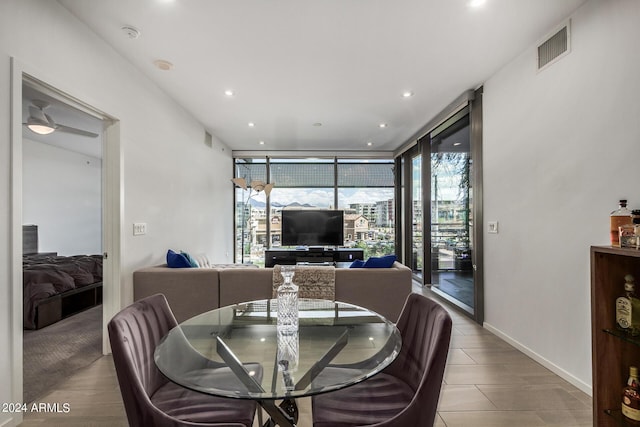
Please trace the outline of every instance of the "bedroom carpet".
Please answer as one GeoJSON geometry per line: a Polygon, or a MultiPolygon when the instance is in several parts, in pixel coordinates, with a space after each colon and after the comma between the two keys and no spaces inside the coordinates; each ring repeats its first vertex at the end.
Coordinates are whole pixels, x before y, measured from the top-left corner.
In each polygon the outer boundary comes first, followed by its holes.
{"type": "Polygon", "coordinates": [[[89,365],[102,356],[102,306],[97,306],[72,316],[39,330],[24,330],[23,341],[23,373],[24,403],[34,402],[77,371],[89,365]]]}

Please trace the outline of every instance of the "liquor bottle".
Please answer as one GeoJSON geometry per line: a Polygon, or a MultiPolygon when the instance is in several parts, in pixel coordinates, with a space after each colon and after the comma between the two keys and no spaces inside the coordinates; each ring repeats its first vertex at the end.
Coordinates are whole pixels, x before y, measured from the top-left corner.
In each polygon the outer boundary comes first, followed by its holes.
{"type": "Polygon", "coordinates": [[[634,336],[640,335],[640,301],[635,294],[635,281],[632,275],[627,274],[624,278],[625,282],[624,286],[625,294],[616,299],[616,322],[618,328],[634,336]]]}
{"type": "Polygon", "coordinates": [[[636,421],[640,421],[640,382],[638,378],[638,368],[632,365],[629,369],[630,371],[626,386],[622,390],[622,414],[631,420],[636,421]]]}
{"type": "Polygon", "coordinates": [[[630,224],[626,224],[619,227],[619,235],[620,247],[627,248],[640,249],[640,210],[631,210],[631,218],[632,222],[630,224]]]}
{"type": "Polygon", "coordinates": [[[634,249],[639,250],[640,248],[640,210],[633,210],[632,213],[632,221],[634,228],[635,245],[633,247],[634,249]]]}
{"type": "Polygon", "coordinates": [[[619,208],[613,211],[610,215],[610,233],[611,245],[619,247],[620,246],[619,237],[619,227],[631,223],[631,211],[627,207],[627,200],[622,198],[619,202],[619,208]]]}

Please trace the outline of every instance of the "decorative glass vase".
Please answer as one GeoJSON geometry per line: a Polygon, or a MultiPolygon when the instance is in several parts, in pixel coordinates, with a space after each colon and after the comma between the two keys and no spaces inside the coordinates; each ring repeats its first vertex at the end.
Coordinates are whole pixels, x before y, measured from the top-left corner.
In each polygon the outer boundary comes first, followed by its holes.
{"type": "Polygon", "coordinates": [[[277,292],[278,313],[277,314],[277,332],[280,334],[290,334],[297,333],[298,329],[298,287],[293,283],[292,278],[295,272],[295,266],[287,265],[281,267],[281,274],[283,278],[283,284],[278,287],[277,292]]]}

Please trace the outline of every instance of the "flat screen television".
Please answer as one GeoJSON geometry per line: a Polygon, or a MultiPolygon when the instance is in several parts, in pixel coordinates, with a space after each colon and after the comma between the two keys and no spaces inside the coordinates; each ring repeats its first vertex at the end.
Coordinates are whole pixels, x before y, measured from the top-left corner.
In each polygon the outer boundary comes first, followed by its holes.
{"type": "Polygon", "coordinates": [[[341,210],[297,209],[293,210],[285,209],[282,212],[282,223],[281,244],[284,246],[342,246],[344,243],[344,212],[341,210]]]}

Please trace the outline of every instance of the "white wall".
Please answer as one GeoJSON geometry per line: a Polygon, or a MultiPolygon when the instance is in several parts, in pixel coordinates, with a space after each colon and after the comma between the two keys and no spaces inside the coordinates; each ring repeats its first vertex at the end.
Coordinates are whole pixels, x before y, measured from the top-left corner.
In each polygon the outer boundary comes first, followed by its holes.
{"type": "Polygon", "coordinates": [[[38,226],[39,252],[56,252],[60,255],[95,254],[102,254],[102,163],[101,159],[85,155],[44,143],[23,139],[23,224],[34,224],[38,226]]]}
{"type": "Polygon", "coordinates": [[[591,388],[590,286],[589,246],[608,244],[609,213],[616,208],[618,198],[629,198],[631,208],[640,208],[640,102],[640,51],[637,47],[640,36],[640,2],[633,0],[602,1],[592,0],[576,12],[572,19],[571,53],[542,72],[536,73],[536,50],[533,46],[487,81],[484,87],[484,219],[499,221],[499,234],[485,234],[485,319],[486,325],[587,391],[591,388]]]}
{"type": "MultiPolygon", "coordinates": [[[[0,402],[11,402],[12,370],[21,363],[10,358],[13,351],[11,336],[12,322],[10,270],[11,199],[10,163],[11,149],[10,96],[11,92],[10,57],[14,57],[37,78],[120,120],[124,191],[123,197],[122,268],[122,291],[124,304],[132,300],[131,278],[133,269],[163,262],[167,248],[175,248],[209,254],[214,262],[231,262],[233,241],[232,186],[229,181],[233,172],[230,150],[214,138],[213,147],[205,146],[203,126],[71,15],[56,2],[43,0],[1,0],[0,5],[0,100],[0,176],[0,319],[0,385],[0,402]],[[134,237],[132,233],[132,222],[147,222],[148,235],[134,237]]],[[[10,420],[14,414],[0,413],[0,425],[10,420]]]]}

